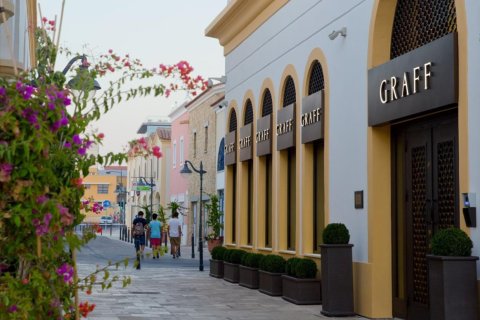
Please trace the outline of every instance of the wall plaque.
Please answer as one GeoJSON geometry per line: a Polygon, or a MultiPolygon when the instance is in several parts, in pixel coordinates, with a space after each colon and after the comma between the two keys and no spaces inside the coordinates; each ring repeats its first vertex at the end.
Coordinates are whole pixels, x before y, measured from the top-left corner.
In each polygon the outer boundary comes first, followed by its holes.
{"type": "Polygon", "coordinates": [[[240,153],[240,161],[242,161],[251,160],[253,156],[253,132],[252,123],[250,123],[240,128],[240,137],[238,142],[238,146],[240,153]]]}
{"type": "Polygon", "coordinates": [[[225,145],[224,149],[225,157],[225,165],[231,165],[236,163],[236,129],[235,131],[229,132],[226,134],[225,139],[225,145]]]}
{"type": "Polygon", "coordinates": [[[324,138],[323,130],[324,132],[324,125],[323,123],[324,119],[323,114],[324,106],[324,98],[323,100],[324,91],[322,90],[318,92],[303,98],[302,103],[301,127],[302,141],[303,144],[313,142],[324,138]]]}
{"type": "Polygon", "coordinates": [[[278,151],[286,149],[295,146],[295,102],[277,111],[277,123],[276,127],[277,143],[277,149],[278,151]]]}
{"type": "Polygon", "coordinates": [[[262,156],[271,154],[272,148],[271,149],[272,143],[272,130],[271,126],[272,122],[272,118],[271,113],[257,120],[257,130],[255,136],[256,148],[256,152],[257,156],[262,156]]]}
{"type": "Polygon", "coordinates": [[[380,125],[395,120],[437,109],[446,106],[458,103],[457,52],[457,37],[455,32],[445,36],[368,71],[368,122],[370,126],[380,125]]]}

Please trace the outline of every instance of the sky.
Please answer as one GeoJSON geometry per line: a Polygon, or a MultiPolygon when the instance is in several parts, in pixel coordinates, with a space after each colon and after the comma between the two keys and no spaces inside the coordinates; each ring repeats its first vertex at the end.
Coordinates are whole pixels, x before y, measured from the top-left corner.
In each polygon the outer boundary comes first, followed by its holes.
{"type": "MultiPolygon", "coordinates": [[[[200,75],[206,78],[223,76],[225,68],[223,50],[217,39],[209,38],[204,35],[206,28],[226,5],[227,0],[138,0],[134,1],[120,0],[66,0],[60,40],[60,46],[68,48],[72,52],[84,53],[92,59],[112,49],[121,56],[128,54],[132,57],[140,59],[146,67],[157,67],[162,63],[166,65],[174,64],[182,60],[188,61],[194,68],[193,75],[200,75]]],[[[178,93],[167,98],[163,97],[135,99],[117,105],[90,128],[106,134],[100,150],[101,155],[110,152],[121,152],[130,140],[141,137],[136,133],[144,121],[165,119],[174,108],[184,102],[187,97],[184,93],[178,93]]],[[[38,0],[42,15],[50,20],[60,19],[62,0],[38,0]]],[[[55,70],[62,70],[70,58],[59,57],[56,63],[55,70]]],[[[106,82],[102,87],[107,87],[106,82]]]]}

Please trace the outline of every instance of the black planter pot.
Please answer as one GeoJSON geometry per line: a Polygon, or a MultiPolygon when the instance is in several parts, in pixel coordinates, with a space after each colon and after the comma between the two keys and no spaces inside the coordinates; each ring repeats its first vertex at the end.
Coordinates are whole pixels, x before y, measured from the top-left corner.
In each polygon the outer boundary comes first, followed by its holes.
{"type": "Polygon", "coordinates": [[[271,273],[263,270],[259,270],[259,291],[266,294],[273,296],[280,296],[283,294],[282,285],[282,276],[285,273],[271,273]]]}
{"type": "Polygon", "coordinates": [[[258,268],[253,268],[240,265],[239,268],[239,285],[252,289],[258,289],[259,285],[259,281],[258,268]]]}
{"type": "Polygon", "coordinates": [[[427,255],[429,270],[429,281],[430,319],[441,320],[457,320],[478,319],[477,298],[477,282],[476,261],[480,258],[476,257],[454,257],[427,255]]]}
{"type": "Polygon", "coordinates": [[[352,250],[353,244],[338,244],[332,245],[326,244],[321,246],[321,261],[322,283],[322,309],[321,313],[327,316],[351,316],[355,315],[354,311],[353,292],[353,277],[352,250]]]}
{"type": "Polygon", "coordinates": [[[209,275],[213,277],[219,278],[223,278],[224,276],[224,261],[222,260],[218,260],[210,259],[210,271],[209,275]]]}
{"type": "Polygon", "coordinates": [[[293,277],[286,275],[282,275],[282,281],[283,293],[282,298],[290,302],[300,305],[306,305],[321,304],[322,301],[321,296],[321,281],[316,279],[301,279],[293,277]]]}
{"type": "Polygon", "coordinates": [[[238,283],[239,281],[239,266],[238,264],[234,264],[227,262],[224,261],[224,280],[225,280],[232,283],[238,283]]]}

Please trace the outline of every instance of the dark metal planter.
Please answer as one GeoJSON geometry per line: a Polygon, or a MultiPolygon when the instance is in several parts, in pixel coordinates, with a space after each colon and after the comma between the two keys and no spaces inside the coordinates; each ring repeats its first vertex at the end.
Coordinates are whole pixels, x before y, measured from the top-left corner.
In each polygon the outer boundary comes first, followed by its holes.
{"type": "Polygon", "coordinates": [[[213,277],[219,278],[223,278],[224,276],[224,261],[222,260],[218,260],[210,259],[210,271],[209,275],[213,277]]]}
{"type": "Polygon", "coordinates": [[[282,285],[282,280],[281,276],[285,273],[271,273],[263,270],[259,270],[259,291],[266,294],[273,296],[280,296],[283,294],[282,285]]]}
{"type": "Polygon", "coordinates": [[[224,261],[224,280],[228,281],[232,283],[238,283],[239,281],[239,266],[238,264],[234,264],[227,262],[224,261]]]}
{"type": "Polygon", "coordinates": [[[480,258],[476,257],[454,257],[427,255],[429,267],[429,279],[430,319],[441,320],[457,320],[478,319],[477,298],[477,282],[476,261],[480,258]]]}
{"type": "Polygon", "coordinates": [[[354,311],[353,292],[353,277],[352,250],[353,244],[344,244],[328,245],[321,245],[321,261],[322,283],[322,309],[321,313],[327,316],[351,316],[355,315],[354,311]]]}
{"type": "Polygon", "coordinates": [[[300,305],[306,305],[321,304],[322,301],[321,296],[321,281],[317,279],[301,279],[293,277],[286,275],[282,275],[282,281],[283,293],[282,298],[290,302],[300,305]]]}
{"type": "Polygon", "coordinates": [[[241,265],[239,267],[239,285],[252,289],[258,289],[259,287],[259,281],[258,268],[253,268],[241,265]]]}

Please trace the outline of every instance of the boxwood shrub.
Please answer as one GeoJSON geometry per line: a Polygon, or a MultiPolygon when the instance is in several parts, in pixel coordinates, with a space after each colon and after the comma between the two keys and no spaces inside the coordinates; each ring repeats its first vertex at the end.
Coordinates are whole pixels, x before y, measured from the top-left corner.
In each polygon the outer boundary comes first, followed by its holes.
{"type": "Polygon", "coordinates": [[[350,237],[349,231],[343,223],[332,223],[327,225],[323,232],[323,243],[326,244],[348,244],[350,237]]]}
{"type": "Polygon", "coordinates": [[[225,261],[234,264],[240,264],[240,263],[242,260],[243,255],[246,254],[246,251],[241,250],[237,249],[229,249],[230,252],[228,256],[228,261],[226,258],[225,261]]]}
{"type": "Polygon", "coordinates": [[[457,228],[448,228],[437,231],[433,236],[431,240],[431,251],[433,255],[444,256],[470,256],[473,245],[472,241],[465,232],[457,228]]]}
{"type": "Polygon", "coordinates": [[[217,246],[212,249],[211,256],[213,260],[224,260],[224,255],[225,253],[228,249],[222,246],[217,246]]]}
{"type": "Polygon", "coordinates": [[[247,253],[243,256],[241,264],[244,266],[252,268],[259,268],[259,264],[260,260],[264,255],[259,253],[253,253],[249,252],[251,253],[247,253]]]}
{"type": "Polygon", "coordinates": [[[270,254],[263,256],[260,260],[259,265],[259,269],[265,271],[273,273],[285,273],[285,264],[286,262],[284,258],[280,256],[272,254],[270,254]]]}
{"type": "Polygon", "coordinates": [[[235,249],[230,249],[226,248],[224,251],[223,256],[223,261],[228,262],[229,262],[229,258],[232,251],[233,250],[235,249]]]}
{"type": "Polygon", "coordinates": [[[296,265],[301,259],[302,258],[294,257],[287,260],[285,266],[285,272],[290,276],[295,277],[295,269],[296,265]]]}
{"type": "Polygon", "coordinates": [[[312,279],[316,277],[317,270],[317,266],[315,262],[313,260],[305,258],[301,258],[298,262],[294,264],[295,271],[294,273],[296,278],[307,279],[312,279]]]}

